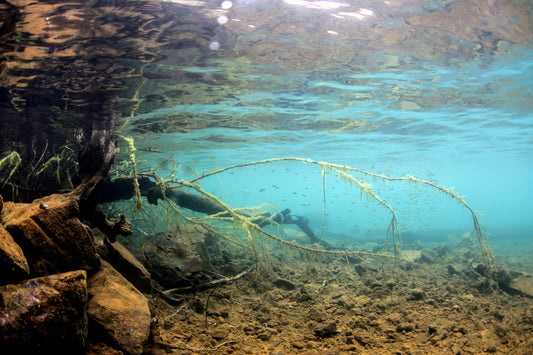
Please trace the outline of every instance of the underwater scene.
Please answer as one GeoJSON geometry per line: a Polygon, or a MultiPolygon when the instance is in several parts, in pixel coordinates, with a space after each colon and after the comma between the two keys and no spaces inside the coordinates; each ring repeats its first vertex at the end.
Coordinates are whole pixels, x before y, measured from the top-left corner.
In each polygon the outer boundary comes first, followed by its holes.
{"type": "Polygon", "coordinates": [[[385,0],[379,1],[213,0],[5,0],[0,5],[0,347],[5,354],[39,351],[71,354],[533,354],[533,40],[533,2],[525,0],[385,0]]]}

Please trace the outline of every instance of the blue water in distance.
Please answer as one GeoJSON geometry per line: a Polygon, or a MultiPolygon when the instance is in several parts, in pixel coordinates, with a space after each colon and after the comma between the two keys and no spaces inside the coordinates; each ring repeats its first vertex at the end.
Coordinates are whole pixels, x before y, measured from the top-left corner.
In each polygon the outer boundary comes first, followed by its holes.
{"type": "MultiPolygon", "coordinates": [[[[135,117],[129,122],[133,127],[138,119],[158,119],[174,114],[197,114],[200,120],[210,117],[231,117],[232,128],[205,128],[182,133],[142,135],[130,132],[136,140],[141,169],[154,169],[160,176],[190,179],[212,170],[232,165],[272,158],[295,157],[346,165],[394,177],[412,175],[454,189],[474,210],[479,211],[481,222],[494,237],[531,239],[533,231],[533,96],[533,50],[520,50],[484,61],[440,67],[423,61],[378,72],[338,73],[319,72],[278,75],[265,71],[246,77],[249,88],[215,104],[178,105],[135,117]],[[284,118],[277,121],[251,122],[250,117],[267,113],[284,118]],[[293,82],[293,89],[286,89],[286,82],[293,82]],[[254,81],[262,81],[262,90],[254,81]]],[[[201,181],[202,187],[216,194],[235,207],[254,206],[267,202],[276,209],[291,208],[294,214],[309,217],[312,228],[318,233],[322,225],[324,209],[322,170],[314,165],[291,161],[236,169],[201,181]]],[[[430,187],[398,182],[385,183],[357,175],[363,181],[370,183],[377,194],[398,213],[401,230],[429,235],[442,231],[457,237],[473,228],[470,214],[450,198],[430,187]]],[[[333,173],[326,174],[326,237],[353,238],[384,235],[391,215],[378,204],[361,196],[357,188],[344,183],[333,173]]],[[[226,63],[222,62],[210,68],[176,67],[175,70],[201,72],[224,71],[226,63]]]]}

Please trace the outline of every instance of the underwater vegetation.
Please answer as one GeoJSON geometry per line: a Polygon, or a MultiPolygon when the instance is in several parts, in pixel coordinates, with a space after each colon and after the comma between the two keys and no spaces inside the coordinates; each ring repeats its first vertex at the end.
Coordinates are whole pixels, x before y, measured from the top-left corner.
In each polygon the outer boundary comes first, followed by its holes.
{"type": "Polygon", "coordinates": [[[28,161],[23,161],[20,154],[16,151],[12,151],[0,160],[0,189],[3,195],[15,201],[20,200],[24,201],[39,197],[38,195],[49,192],[67,191],[72,190],[77,182],[78,168],[78,163],[75,151],[65,144],[57,153],[47,151],[47,145],[40,155],[34,149],[32,158],[28,161]]]}
{"type": "Polygon", "coordinates": [[[466,234],[458,249],[477,242],[479,254],[479,261],[488,270],[502,270],[488,245],[487,234],[479,220],[478,213],[457,193],[453,189],[428,180],[424,180],[413,176],[394,177],[343,165],[294,157],[273,158],[264,160],[233,165],[207,172],[188,180],[178,179],[172,173],[169,179],[164,179],[153,173],[137,173],[134,153],[135,149],[132,138],[125,138],[130,149],[131,169],[130,180],[126,183],[132,185],[133,190],[127,197],[135,199],[134,212],[142,207],[141,196],[147,196],[150,203],[157,204],[158,197],[170,206],[170,210],[188,223],[201,225],[221,238],[242,247],[251,248],[258,259],[259,251],[265,240],[272,240],[309,255],[324,254],[358,258],[375,257],[407,261],[401,258],[399,253],[402,243],[397,212],[393,206],[385,201],[373,188],[371,182],[380,181],[391,181],[424,186],[437,191],[455,202],[469,214],[472,222],[472,230],[466,234]],[[289,210],[279,211],[267,204],[240,208],[232,207],[220,197],[202,188],[199,184],[203,179],[236,169],[242,169],[255,166],[280,163],[288,161],[316,166],[322,175],[323,210],[324,216],[322,228],[319,237],[312,235],[299,225],[311,239],[312,245],[308,246],[289,241],[278,235],[263,228],[268,225],[279,226],[289,223],[298,224],[295,220],[298,216],[291,216],[289,210]],[[353,199],[365,199],[375,203],[389,214],[389,221],[386,238],[381,252],[355,251],[343,250],[333,247],[323,240],[327,211],[326,190],[328,174],[332,174],[339,180],[353,188],[353,199]],[[206,214],[201,216],[185,214],[180,206],[206,214]],[[196,195],[184,194],[183,190],[193,191],[196,195]],[[392,241],[392,254],[387,244],[392,241]],[[197,201],[191,204],[184,200],[197,201]],[[269,213],[273,208],[277,213],[269,213]],[[203,197],[199,201],[198,195],[203,197]]]}

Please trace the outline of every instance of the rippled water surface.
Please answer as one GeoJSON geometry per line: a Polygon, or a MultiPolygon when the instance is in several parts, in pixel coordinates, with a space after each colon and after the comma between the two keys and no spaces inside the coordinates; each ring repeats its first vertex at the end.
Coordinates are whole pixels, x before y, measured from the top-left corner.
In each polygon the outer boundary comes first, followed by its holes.
{"type": "MultiPolygon", "coordinates": [[[[89,130],[113,128],[119,135],[134,137],[140,171],[154,171],[164,177],[191,178],[206,171],[230,165],[276,157],[292,156],[348,165],[390,176],[414,175],[455,189],[481,216],[482,223],[498,237],[532,237],[533,182],[533,34],[531,2],[523,1],[421,1],[401,0],[379,1],[148,1],[36,2],[11,0],[0,6],[2,18],[2,139],[0,147],[5,154],[16,147],[27,161],[36,161],[43,150],[52,154],[76,148],[76,137],[89,130]]],[[[268,202],[279,208],[291,207],[297,214],[308,216],[314,228],[320,228],[324,211],[323,182],[320,169],[293,161],[238,169],[203,182],[205,187],[226,197],[234,206],[268,202]]],[[[402,228],[415,234],[425,230],[458,229],[457,235],[470,229],[468,214],[440,193],[405,183],[386,184],[369,179],[378,193],[400,213],[402,228]]],[[[335,176],[326,176],[327,223],[330,233],[346,237],[357,236],[386,227],[386,217],[335,176]]],[[[124,142],[118,163],[129,156],[124,142]]]]}

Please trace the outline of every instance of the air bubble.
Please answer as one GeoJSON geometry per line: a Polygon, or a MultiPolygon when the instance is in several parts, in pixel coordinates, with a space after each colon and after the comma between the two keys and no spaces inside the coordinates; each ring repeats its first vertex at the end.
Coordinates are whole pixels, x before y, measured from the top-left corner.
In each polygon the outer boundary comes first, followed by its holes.
{"type": "Polygon", "coordinates": [[[217,18],[217,22],[222,25],[223,24],[227,23],[228,19],[226,16],[222,15],[217,18]]]}

